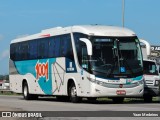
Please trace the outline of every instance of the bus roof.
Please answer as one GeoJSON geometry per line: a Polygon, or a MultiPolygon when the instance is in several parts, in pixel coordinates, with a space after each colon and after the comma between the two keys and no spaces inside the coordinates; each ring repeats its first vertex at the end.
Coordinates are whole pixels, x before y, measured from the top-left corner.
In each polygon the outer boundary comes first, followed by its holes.
{"type": "Polygon", "coordinates": [[[62,27],[57,27],[49,29],[44,30],[43,29],[40,33],[31,35],[24,37],[15,39],[10,42],[13,43],[24,41],[36,39],[41,38],[53,36],[59,35],[66,34],[73,32],[83,33],[88,35],[99,36],[116,36],[120,37],[125,36],[135,36],[135,33],[132,31],[126,28],[111,26],[94,25],[80,25],[78,26],[62,27]]]}

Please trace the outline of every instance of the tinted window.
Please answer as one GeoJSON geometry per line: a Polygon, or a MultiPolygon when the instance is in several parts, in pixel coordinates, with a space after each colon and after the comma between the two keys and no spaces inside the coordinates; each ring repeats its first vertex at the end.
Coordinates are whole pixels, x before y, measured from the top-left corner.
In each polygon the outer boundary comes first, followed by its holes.
{"type": "Polygon", "coordinates": [[[37,59],[37,40],[32,40],[30,41],[29,42],[29,59],[37,59]]]}
{"type": "Polygon", "coordinates": [[[15,59],[15,54],[14,50],[15,48],[14,44],[11,44],[10,47],[10,59],[13,60],[15,59]]]}
{"type": "Polygon", "coordinates": [[[71,39],[70,35],[66,35],[63,40],[65,42],[63,44],[64,46],[62,50],[63,51],[63,55],[72,60],[74,59],[72,46],[71,39]]]}
{"type": "Polygon", "coordinates": [[[61,56],[60,53],[60,37],[56,37],[55,40],[55,57],[60,57],[61,56]]]}
{"type": "Polygon", "coordinates": [[[11,44],[10,49],[10,58],[11,60],[15,60],[15,44],[11,44]]]}
{"type": "Polygon", "coordinates": [[[144,64],[143,68],[144,66],[144,74],[153,75],[158,75],[158,70],[156,65],[155,62],[147,61],[143,61],[143,66],[144,64]]]}
{"type": "Polygon", "coordinates": [[[15,44],[11,44],[10,51],[10,58],[13,60],[20,60],[21,56],[19,55],[21,55],[20,48],[20,44],[18,43],[13,43],[15,44]]]}
{"type": "Polygon", "coordinates": [[[38,58],[41,59],[49,57],[48,56],[48,50],[49,44],[48,46],[49,42],[48,44],[48,39],[46,38],[42,39],[37,40],[38,44],[38,58]]]}
{"type": "Polygon", "coordinates": [[[63,57],[67,57],[67,53],[71,50],[70,44],[70,40],[68,36],[66,35],[64,35],[61,39],[61,47],[60,52],[61,50],[61,56],[63,57]],[[69,47],[70,47],[70,48],[69,49],[69,47]]]}
{"type": "Polygon", "coordinates": [[[14,48],[15,52],[14,50],[15,54],[15,60],[20,60],[21,58],[20,54],[21,56],[20,45],[18,42],[16,45],[15,43],[15,50],[14,48]]]}
{"type": "Polygon", "coordinates": [[[61,42],[60,51],[61,57],[64,57],[66,53],[66,46],[67,48],[66,44],[67,46],[67,42],[64,35],[62,38],[61,36],[61,42]]]}
{"type": "Polygon", "coordinates": [[[66,57],[70,59],[73,59],[73,51],[72,49],[71,38],[69,34],[67,35],[63,35],[55,37],[53,37],[49,38],[49,56],[47,57],[66,57]]]}
{"type": "Polygon", "coordinates": [[[31,40],[24,42],[17,43],[11,44],[10,49],[10,58],[13,60],[24,60],[41,59],[49,58],[54,57],[52,58],[59,57],[66,57],[72,60],[73,60],[73,52],[71,40],[70,34],[66,34],[68,35],[55,36],[57,37],[44,38],[33,40],[31,40]]]}
{"type": "Polygon", "coordinates": [[[52,37],[50,38],[49,39],[49,51],[48,56],[51,57],[55,57],[55,45],[56,47],[55,43],[55,39],[56,38],[52,37]]]}
{"type": "Polygon", "coordinates": [[[20,59],[18,60],[24,60],[28,59],[28,53],[29,55],[28,49],[29,45],[28,47],[28,42],[23,42],[19,44],[20,48],[20,59]]]}

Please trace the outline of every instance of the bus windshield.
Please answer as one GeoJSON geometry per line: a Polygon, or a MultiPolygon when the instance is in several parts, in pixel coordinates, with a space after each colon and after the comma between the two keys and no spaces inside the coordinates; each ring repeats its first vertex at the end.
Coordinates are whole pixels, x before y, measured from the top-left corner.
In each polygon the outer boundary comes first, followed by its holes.
{"type": "Polygon", "coordinates": [[[118,38],[110,37],[111,38],[105,37],[94,37],[91,39],[93,46],[93,54],[91,62],[92,70],[95,75],[105,77],[105,76],[108,77],[133,77],[139,75],[137,74],[142,74],[142,57],[140,48],[138,40],[136,37],[116,37],[118,38]]]}
{"type": "Polygon", "coordinates": [[[78,55],[79,60],[80,64],[82,67],[83,68],[96,75],[96,76],[108,78],[129,78],[139,76],[143,74],[143,70],[142,56],[138,38],[136,37],[97,37],[93,36],[88,39],[90,40],[92,44],[93,54],[91,57],[87,57],[86,46],[84,43],[81,43],[81,47],[78,48],[82,50],[78,50],[81,51],[78,55]]]}
{"type": "Polygon", "coordinates": [[[155,63],[156,62],[147,61],[143,61],[144,69],[144,74],[153,75],[158,75],[158,72],[157,67],[155,63]]]}

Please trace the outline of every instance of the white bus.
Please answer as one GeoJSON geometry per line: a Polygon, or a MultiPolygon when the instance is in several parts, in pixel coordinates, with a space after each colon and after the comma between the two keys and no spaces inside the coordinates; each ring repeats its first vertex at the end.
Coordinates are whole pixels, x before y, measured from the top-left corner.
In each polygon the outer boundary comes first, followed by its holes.
{"type": "Polygon", "coordinates": [[[13,40],[10,45],[10,86],[11,90],[17,93],[23,93],[24,99],[28,100],[31,99],[35,99],[41,95],[52,95],[58,98],[67,100],[68,99],[72,102],[78,102],[84,97],[93,100],[99,97],[107,97],[112,98],[114,102],[123,102],[124,97],[139,97],[143,96],[144,89],[143,74],[143,64],[142,59],[141,48],[137,37],[135,33],[128,29],[124,28],[110,26],[90,25],[81,25],[83,26],[60,27],[44,30],[37,34],[13,40]]]}

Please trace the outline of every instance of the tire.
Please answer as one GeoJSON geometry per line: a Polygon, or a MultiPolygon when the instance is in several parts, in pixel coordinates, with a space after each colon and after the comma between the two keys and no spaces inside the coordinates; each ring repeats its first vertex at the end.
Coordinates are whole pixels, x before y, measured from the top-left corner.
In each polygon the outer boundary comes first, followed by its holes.
{"type": "Polygon", "coordinates": [[[30,100],[31,99],[31,95],[29,93],[28,86],[29,85],[25,82],[23,86],[23,96],[25,100],[30,100]]]}
{"type": "Polygon", "coordinates": [[[29,94],[28,84],[25,82],[23,86],[23,96],[25,100],[31,100],[38,99],[38,95],[29,94]]]}
{"type": "Polygon", "coordinates": [[[116,98],[112,98],[112,100],[113,102],[118,104],[123,103],[124,99],[123,97],[114,97],[116,98]]]}
{"type": "Polygon", "coordinates": [[[143,95],[144,102],[147,103],[151,103],[152,101],[152,96],[149,96],[145,95],[144,97],[143,95]]]}
{"type": "Polygon", "coordinates": [[[81,98],[77,96],[77,92],[76,87],[74,83],[72,83],[69,88],[69,93],[70,101],[74,103],[77,103],[81,101],[82,99],[81,98]]]}

